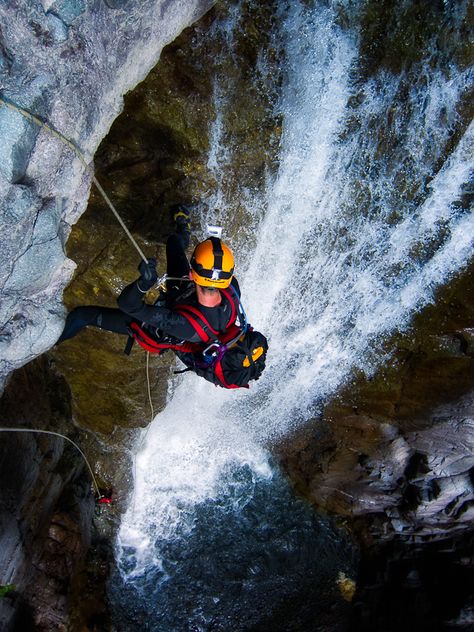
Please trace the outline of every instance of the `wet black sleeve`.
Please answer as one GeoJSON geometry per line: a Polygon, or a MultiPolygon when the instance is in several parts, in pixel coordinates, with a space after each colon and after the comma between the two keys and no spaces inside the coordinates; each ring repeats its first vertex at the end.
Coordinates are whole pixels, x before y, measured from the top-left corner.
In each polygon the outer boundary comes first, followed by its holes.
{"type": "Polygon", "coordinates": [[[141,291],[138,280],[124,288],[117,301],[120,309],[127,314],[139,321],[158,328],[162,330],[163,332],[183,340],[194,341],[200,340],[194,329],[189,323],[185,317],[167,308],[149,305],[144,302],[145,293],[141,291]]]}

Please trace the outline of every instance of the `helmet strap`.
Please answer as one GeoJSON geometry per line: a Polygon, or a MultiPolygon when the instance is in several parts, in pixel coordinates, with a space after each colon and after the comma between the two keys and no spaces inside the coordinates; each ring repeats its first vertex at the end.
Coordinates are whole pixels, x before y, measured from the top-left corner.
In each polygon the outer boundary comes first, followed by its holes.
{"type": "Polygon", "coordinates": [[[223,251],[220,238],[212,237],[208,238],[212,241],[214,260],[213,268],[218,270],[222,270],[223,255],[223,251]]]}

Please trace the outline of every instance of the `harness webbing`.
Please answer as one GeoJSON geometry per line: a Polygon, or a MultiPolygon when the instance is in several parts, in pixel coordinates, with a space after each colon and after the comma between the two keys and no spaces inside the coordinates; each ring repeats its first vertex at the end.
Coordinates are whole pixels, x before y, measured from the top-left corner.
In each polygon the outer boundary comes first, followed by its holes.
{"type": "Polygon", "coordinates": [[[212,243],[213,249],[214,259],[214,263],[212,267],[213,269],[222,270],[223,252],[221,241],[219,238],[211,236],[210,239],[212,243]]]}
{"type": "Polygon", "coordinates": [[[175,308],[175,311],[183,316],[191,325],[204,343],[212,339],[212,338],[200,324],[198,319],[200,319],[204,324],[213,334],[217,336],[218,332],[212,328],[201,312],[196,308],[192,306],[183,305],[175,308]],[[193,314],[197,318],[192,317],[193,314]]]}
{"type": "Polygon", "coordinates": [[[130,327],[133,337],[138,343],[140,346],[148,351],[155,353],[161,353],[168,349],[180,350],[184,352],[195,352],[201,350],[201,345],[197,343],[185,342],[179,343],[171,343],[161,342],[149,336],[141,326],[135,322],[131,322],[130,327]]]}
{"type": "Polygon", "coordinates": [[[249,388],[249,385],[244,385],[246,386],[241,387],[235,384],[229,384],[225,379],[221,362],[219,360],[215,365],[214,369],[216,375],[221,382],[226,388],[230,389],[245,388],[249,388]]]}
{"type": "MultiPolygon", "coordinates": [[[[235,302],[230,293],[226,289],[219,290],[227,300],[231,308],[231,313],[228,321],[226,325],[226,331],[221,333],[213,328],[204,315],[197,307],[187,304],[179,304],[175,306],[175,310],[186,318],[198,334],[204,343],[211,341],[225,343],[236,337],[237,333],[241,334],[241,329],[235,323],[237,312],[235,302]],[[199,321],[204,324],[208,331],[202,327],[199,321]]],[[[239,300],[236,293],[236,300],[239,300]]]]}
{"type": "Polygon", "coordinates": [[[239,300],[237,293],[235,300],[228,291],[224,290],[220,290],[231,306],[231,313],[224,332],[220,332],[213,328],[199,308],[195,306],[183,303],[175,305],[174,310],[186,319],[200,338],[201,342],[195,342],[185,341],[173,343],[171,342],[162,342],[151,336],[136,322],[131,322],[130,329],[134,338],[140,346],[148,351],[156,353],[161,353],[166,350],[170,349],[187,353],[195,353],[204,351],[204,345],[214,342],[219,345],[233,344],[240,336],[243,332],[243,329],[235,324],[237,313],[235,302],[239,300]]]}

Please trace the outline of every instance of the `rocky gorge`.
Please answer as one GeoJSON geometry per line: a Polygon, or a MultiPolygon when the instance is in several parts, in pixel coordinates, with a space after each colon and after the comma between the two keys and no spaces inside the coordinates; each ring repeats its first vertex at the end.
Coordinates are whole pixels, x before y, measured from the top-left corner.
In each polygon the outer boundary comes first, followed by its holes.
{"type": "MultiPolygon", "coordinates": [[[[135,351],[125,360],[122,340],[94,330],[52,350],[64,321],[63,291],[77,268],[64,296],[67,309],[86,302],[113,306],[119,290],[136,275],[137,255],[95,190],[85,211],[91,179],[71,149],[12,110],[2,107],[2,247],[1,364],[5,388],[0,405],[2,426],[57,430],[80,442],[103,489],[114,488],[114,507],[94,509],[87,472],[76,452],[57,438],[5,433],[1,437],[2,523],[2,585],[6,588],[0,607],[4,629],[108,630],[112,626],[105,586],[113,560],[112,542],[133,487],[133,444],[150,419],[144,356],[135,351]]],[[[279,167],[284,119],[280,105],[285,52],[278,33],[283,3],[219,3],[207,13],[212,3],[129,2],[36,3],[33,9],[8,1],[1,9],[2,97],[35,113],[78,144],[95,162],[95,171],[142,248],[164,267],[164,241],[172,229],[169,207],[181,200],[194,205],[193,228],[198,234],[209,216],[223,221],[234,245],[246,244],[240,265],[247,268],[267,210],[267,202],[254,209],[250,199],[259,199],[279,167]],[[147,75],[146,80],[126,96],[121,116],[121,97],[147,75]],[[192,28],[183,29],[206,13],[192,28]]],[[[350,532],[363,551],[351,610],[339,609],[316,629],[405,629],[407,618],[421,629],[468,629],[472,622],[472,582],[473,440],[473,298],[472,263],[467,263],[436,287],[431,300],[412,315],[408,326],[387,333],[374,346],[375,359],[353,368],[303,419],[264,441],[298,493],[350,532]],[[407,614],[385,618],[404,599],[407,614]],[[437,568],[443,575],[432,581],[437,568]]],[[[468,8],[435,2],[421,23],[422,3],[406,2],[398,13],[392,3],[362,3],[357,12],[338,2],[334,6],[340,28],[349,30],[357,18],[363,27],[359,45],[358,81],[384,71],[409,77],[430,54],[431,64],[466,72],[473,58],[465,36],[473,21],[468,8]],[[435,33],[438,47],[435,54],[427,48],[435,33]]],[[[437,170],[459,145],[473,117],[467,88],[462,90],[454,112],[441,114],[449,131],[440,151],[437,170]]],[[[149,358],[154,413],[164,409],[170,398],[171,357],[149,358]]],[[[404,128],[393,111],[383,125],[393,124],[387,139],[378,139],[378,152],[394,155],[404,128]]],[[[423,192],[415,189],[405,162],[398,174],[401,195],[420,205],[423,192]]],[[[360,126],[361,91],[349,101],[352,112],[340,137],[340,143],[360,126]]],[[[224,629],[293,629],[281,613],[261,627],[228,627],[224,629]]],[[[455,201],[460,213],[469,212],[473,192],[466,185],[455,201]]],[[[418,257],[425,261],[444,239],[438,234],[418,257]]],[[[373,135],[381,134],[373,115],[373,135]]],[[[361,186],[361,206],[368,203],[361,186]]],[[[347,238],[342,227],[337,239],[347,238]]]]}

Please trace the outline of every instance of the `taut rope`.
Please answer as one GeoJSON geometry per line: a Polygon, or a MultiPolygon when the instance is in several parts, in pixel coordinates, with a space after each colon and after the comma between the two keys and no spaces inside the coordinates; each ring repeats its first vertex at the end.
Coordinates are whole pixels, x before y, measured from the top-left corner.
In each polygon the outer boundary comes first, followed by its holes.
{"type": "Polygon", "coordinates": [[[134,238],[126,226],[121,217],[95,176],[92,166],[87,161],[84,154],[75,143],[47,123],[20,106],[0,96],[0,102],[10,109],[19,113],[54,137],[58,139],[75,153],[88,172],[101,195],[115,216],[122,228],[142,259],[147,263],[147,259],[134,238]]]}
{"type": "Polygon", "coordinates": [[[62,434],[54,431],[40,429],[18,428],[4,427],[0,427],[0,432],[20,432],[39,433],[52,435],[57,436],[71,443],[78,451],[82,457],[88,468],[96,491],[97,496],[97,500],[99,500],[105,496],[101,493],[95,477],[87,458],[84,453],[81,449],[73,440],[62,434]]]}

